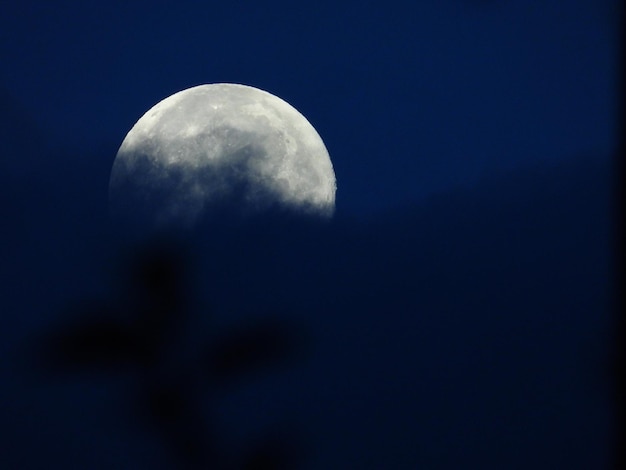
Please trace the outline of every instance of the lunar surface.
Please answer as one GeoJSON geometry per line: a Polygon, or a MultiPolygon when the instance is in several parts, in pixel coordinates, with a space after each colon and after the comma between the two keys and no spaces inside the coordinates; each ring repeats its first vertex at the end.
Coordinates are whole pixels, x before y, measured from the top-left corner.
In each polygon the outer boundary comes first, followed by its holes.
{"type": "Polygon", "coordinates": [[[202,218],[220,210],[237,211],[243,214],[256,214],[274,208],[285,208],[296,212],[328,217],[334,213],[336,180],[329,154],[320,136],[303,115],[283,100],[267,92],[249,86],[234,84],[209,84],[186,89],[161,101],[143,115],[126,136],[114,161],[109,184],[110,207],[113,215],[161,227],[192,227],[202,218]]]}

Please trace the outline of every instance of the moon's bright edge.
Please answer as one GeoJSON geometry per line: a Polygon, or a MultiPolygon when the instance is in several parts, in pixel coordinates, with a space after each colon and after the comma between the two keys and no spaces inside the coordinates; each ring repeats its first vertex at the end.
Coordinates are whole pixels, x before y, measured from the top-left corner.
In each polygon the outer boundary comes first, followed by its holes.
{"type": "Polygon", "coordinates": [[[197,86],[176,93],[161,101],[145,113],[127,134],[114,161],[109,186],[111,212],[127,217],[143,219],[158,226],[192,226],[201,218],[215,209],[225,207],[245,213],[257,213],[276,206],[325,217],[334,214],[336,180],[331,160],[322,139],[305,117],[285,101],[263,90],[240,84],[210,84],[197,86]]]}

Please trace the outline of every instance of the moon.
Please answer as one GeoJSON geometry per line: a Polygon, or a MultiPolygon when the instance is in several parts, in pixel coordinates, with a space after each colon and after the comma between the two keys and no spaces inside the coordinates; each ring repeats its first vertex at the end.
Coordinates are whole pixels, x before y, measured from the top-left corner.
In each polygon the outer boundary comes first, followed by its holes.
{"type": "Polygon", "coordinates": [[[285,101],[265,91],[247,85],[220,83],[195,86],[171,95],[148,110],[136,123],[125,137],[114,160],[109,183],[110,208],[113,215],[158,227],[193,227],[199,220],[213,212],[234,211],[244,214],[256,214],[276,208],[328,218],[335,212],[336,179],[329,154],[320,136],[305,117],[285,101]]]}

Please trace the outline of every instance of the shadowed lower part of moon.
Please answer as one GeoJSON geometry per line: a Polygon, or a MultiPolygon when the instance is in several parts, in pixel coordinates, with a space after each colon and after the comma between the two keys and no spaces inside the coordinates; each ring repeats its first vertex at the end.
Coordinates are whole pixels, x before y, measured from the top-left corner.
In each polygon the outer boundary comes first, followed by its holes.
{"type": "Polygon", "coordinates": [[[111,212],[116,219],[155,228],[188,228],[217,214],[235,216],[257,215],[270,211],[281,211],[324,218],[330,217],[334,213],[336,182],[331,160],[321,138],[304,116],[280,98],[253,87],[231,84],[201,85],[182,91],[163,100],[142,116],[125,138],[117,154],[110,177],[109,192],[111,212]]]}

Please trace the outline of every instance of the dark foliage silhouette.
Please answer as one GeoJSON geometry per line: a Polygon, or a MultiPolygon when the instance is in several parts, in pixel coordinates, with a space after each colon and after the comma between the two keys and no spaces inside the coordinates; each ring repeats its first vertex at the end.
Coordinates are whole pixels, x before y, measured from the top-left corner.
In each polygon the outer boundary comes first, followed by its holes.
{"type": "Polygon", "coordinates": [[[210,400],[214,391],[239,377],[279,365],[289,364],[299,354],[304,338],[299,330],[276,318],[261,320],[237,328],[200,347],[200,352],[190,358],[181,353],[185,345],[190,306],[188,289],[190,268],[187,257],[172,244],[158,243],[135,252],[125,272],[127,277],[121,301],[103,305],[96,303],[78,308],[79,319],[44,338],[38,356],[46,372],[78,373],[85,371],[129,371],[139,377],[134,408],[141,419],[164,439],[181,465],[186,468],[217,468],[272,469],[292,468],[296,461],[292,446],[287,445],[286,440],[273,438],[251,444],[249,450],[238,456],[226,455],[220,447],[220,434],[215,423],[203,413],[203,405],[210,400]]]}
{"type": "Polygon", "coordinates": [[[215,343],[207,356],[207,361],[211,378],[217,381],[223,381],[247,373],[254,369],[283,360],[297,351],[298,343],[298,336],[296,331],[290,331],[285,325],[275,321],[269,321],[264,323],[259,323],[251,327],[244,328],[234,332],[215,343]]]}

